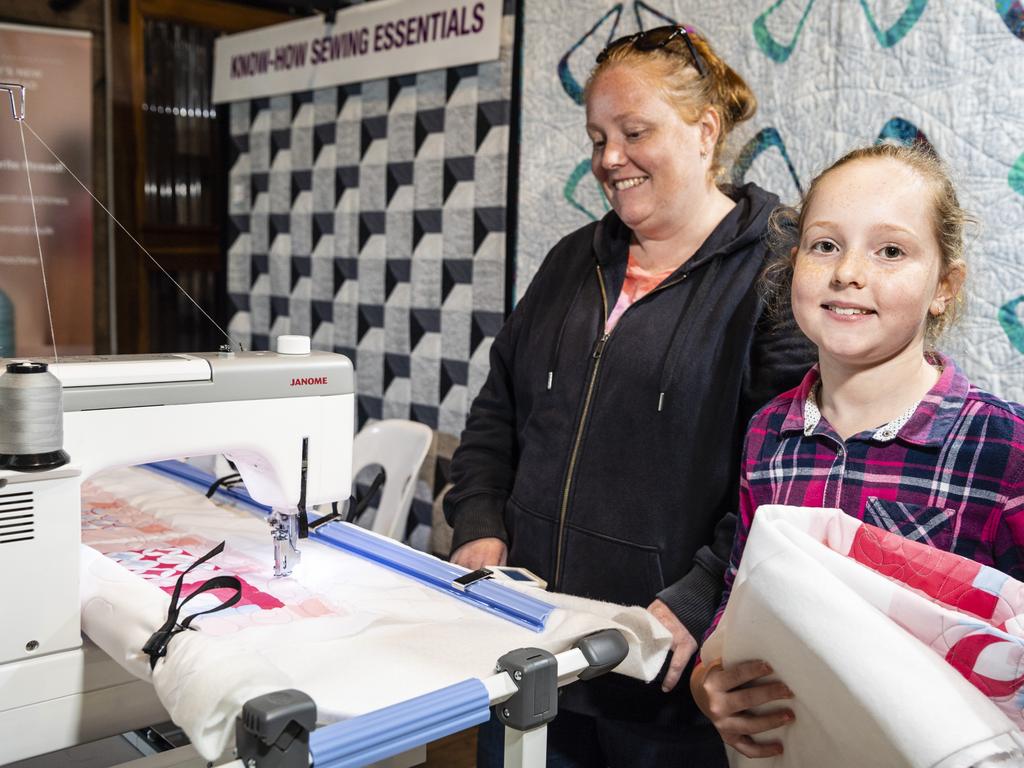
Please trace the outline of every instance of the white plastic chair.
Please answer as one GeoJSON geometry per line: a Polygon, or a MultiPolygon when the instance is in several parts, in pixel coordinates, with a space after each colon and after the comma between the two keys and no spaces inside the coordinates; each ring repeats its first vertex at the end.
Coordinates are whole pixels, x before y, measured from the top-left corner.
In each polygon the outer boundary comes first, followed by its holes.
{"type": "Polygon", "coordinates": [[[433,439],[433,431],[425,425],[414,421],[399,419],[389,419],[375,422],[364,427],[354,438],[353,451],[353,479],[364,468],[371,465],[380,465],[386,474],[383,489],[371,529],[375,532],[400,541],[404,536],[407,520],[415,491],[416,479],[433,439]]]}

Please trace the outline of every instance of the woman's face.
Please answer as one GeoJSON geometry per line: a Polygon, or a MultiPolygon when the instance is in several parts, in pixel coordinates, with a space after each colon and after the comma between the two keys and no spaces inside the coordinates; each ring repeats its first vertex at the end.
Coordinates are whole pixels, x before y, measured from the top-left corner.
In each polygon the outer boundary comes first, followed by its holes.
{"type": "Polygon", "coordinates": [[[819,183],[806,212],[794,268],[792,295],[793,314],[804,333],[818,346],[820,358],[854,368],[875,365],[903,355],[921,356],[929,311],[937,312],[952,301],[958,288],[959,273],[944,277],[940,250],[932,222],[933,190],[915,169],[890,158],[856,160],[829,172],[819,183]]]}
{"type": "Polygon", "coordinates": [[[624,223],[639,235],[655,238],[673,231],[686,221],[687,211],[713,189],[707,173],[710,160],[701,161],[701,151],[712,152],[714,141],[701,136],[708,131],[701,123],[689,124],[663,96],[651,76],[641,68],[619,63],[601,73],[591,87],[587,104],[587,131],[593,146],[591,168],[611,205],[624,223]]]}

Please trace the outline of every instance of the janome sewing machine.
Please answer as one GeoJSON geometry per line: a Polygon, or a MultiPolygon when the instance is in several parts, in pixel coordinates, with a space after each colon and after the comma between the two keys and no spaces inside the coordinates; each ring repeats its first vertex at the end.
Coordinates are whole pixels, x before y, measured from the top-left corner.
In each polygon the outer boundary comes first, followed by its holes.
{"type": "MultiPolygon", "coordinates": [[[[353,384],[351,363],[339,354],[309,352],[303,339],[284,339],[286,353],[232,353],[69,359],[49,368],[37,362],[2,361],[8,367],[0,379],[0,397],[4,398],[0,482],[0,606],[6,627],[0,638],[0,759],[5,762],[138,727],[167,717],[149,685],[129,675],[81,635],[79,589],[81,489],[84,480],[105,468],[189,455],[224,453],[235,462],[253,499],[274,509],[265,554],[282,576],[297,566],[302,512],[322,503],[349,498],[353,424],[353,384]]],[[[555,688],[560,683],[614,667],[627,652],[621,635],[614,631],[585,639],[578,648],[556,656],[534,649],[512,653],[498,664],[505,671],[484,681],[474,680],[379,712],[316,730],[316,704],[302,693],[272,694],[241,715],[237,748],[242,759],[257,759],[276,742],[286,741],[299,764],[363,765],[485,720],[492,705],[506,701],[499,711],[512,728],[509,747],[512,759],[543,764],[545,723],[557,712],[555,688]]]]}

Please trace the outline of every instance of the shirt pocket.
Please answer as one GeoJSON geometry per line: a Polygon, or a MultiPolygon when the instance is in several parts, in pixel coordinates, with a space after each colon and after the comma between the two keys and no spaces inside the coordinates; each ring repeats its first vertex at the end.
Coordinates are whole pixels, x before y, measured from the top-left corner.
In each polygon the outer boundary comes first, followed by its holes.
{"type": "Polygon", "coordinates": [[[955,542],[954,538],[956,511],[939,507],[907,504],[900,502],[869,497],[865,507],[863,521],[887,531],[897,534],[907,539],[925,544],[944,551],[952,551],[955,542]]]}

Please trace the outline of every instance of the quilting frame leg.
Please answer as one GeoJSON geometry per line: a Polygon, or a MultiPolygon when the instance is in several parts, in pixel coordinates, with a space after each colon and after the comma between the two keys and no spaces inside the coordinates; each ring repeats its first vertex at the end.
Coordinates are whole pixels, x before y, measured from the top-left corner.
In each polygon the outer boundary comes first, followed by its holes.
{"type": "Polygon", "coordinates": [[[506,768],[543,768],[546,764],[547,726],[543,725],[528,731],[519,731],[509,727],[505,727],[505,750],[504,764],[506,768]]]}

